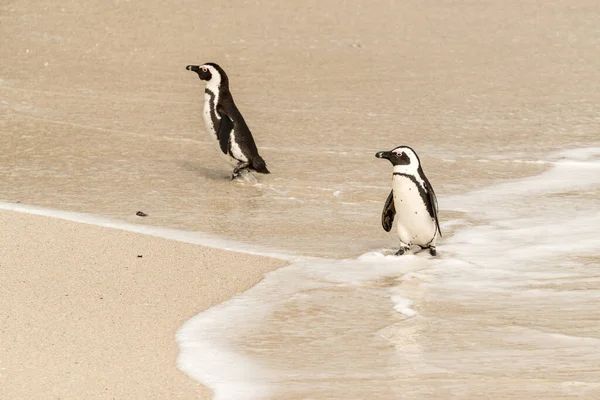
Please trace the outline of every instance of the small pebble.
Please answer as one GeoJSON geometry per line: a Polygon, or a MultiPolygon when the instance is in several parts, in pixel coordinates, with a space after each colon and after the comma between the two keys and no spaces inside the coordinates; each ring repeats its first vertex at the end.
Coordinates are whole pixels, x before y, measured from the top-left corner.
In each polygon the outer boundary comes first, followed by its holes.
{"type": "Polygon", "coordinates": [[[148,214],[145,213],[141,211],[138,211],[136,214],[137,216],[144,217],[148,215],[148,214]]]}

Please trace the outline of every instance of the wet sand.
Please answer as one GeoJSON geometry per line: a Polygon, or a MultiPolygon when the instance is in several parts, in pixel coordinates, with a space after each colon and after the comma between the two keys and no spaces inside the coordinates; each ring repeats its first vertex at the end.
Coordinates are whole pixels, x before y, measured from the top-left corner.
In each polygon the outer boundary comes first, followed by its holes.
{"type": "Polygon", "coordinates": [[[0,199],[110,216],[132,222],[137,208],[152,214],[144,223],[215,233],[264,245],[275,243],[291,251],[328,257],[355,256],[383,243],[395,243],[378,227],[380,208],[389,191],[388,166],[373,157],[375,152],[406,144],[416,148],[443,204],[444,195],[481,187],[496,181],[538,174],[546,165],[476,161],[500,154],[534,161],[552,151],[598,142],[597,106],[600,96],[594,86],[600,67],[596,3],[559,1],[548,4],[524,4],[520,1],[471,3],[433,1],[417,5],[387,3],[378,7],[359,1],[348,1],[342,9],[333,1],[299,5],[235,2],[198,5],[193,1],[140,3],[133,1],[110,4],[92,0],[56,7],[52,1],[13,1],[3,6],[2,62],[0,73],[2,126],[0,164],[0,199]],[[230,172],[204,131],[201,109],[204,88],[196,75],[185,70],[186,64],[217,61],[229,72],[231,89],[273,174],[257,177],[261,186],[233,185],[226,180],[230,172]],[[319,232],[323,240],[315,242],[313,232],[319,232]]]}

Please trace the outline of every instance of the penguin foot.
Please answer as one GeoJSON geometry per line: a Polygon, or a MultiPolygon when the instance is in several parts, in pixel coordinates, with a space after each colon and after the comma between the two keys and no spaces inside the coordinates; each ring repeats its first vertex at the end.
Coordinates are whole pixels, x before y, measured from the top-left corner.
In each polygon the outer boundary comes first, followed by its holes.
{"type": "Polygon", "coordinates": [[[430,255],[435,257],[437,254],[436,247],[434,246],[430,246],[429,249],[430,255]]]}
{"type": "Polygon", "coordinates": [[[396,256],[400,256],[405,254],[409,249],[408,247],[400,247],[400,248],[395,254],[396,256]]]}
{"type": "Polygon", "coordinates": [[[233,169],[232,174],[231,180],[233,180],[240,177],[243,170],[247,170],[249,168],[250,164],[251,163],[245,162],[246,163],[241,162],[233,169]]]}
{"type": "Polygon", "coordinates": [[[239,171],[232,173],[231,180],[241,179],[244,178],[245,175],[249,175],[245,173],[247,172],[250,173],[250,169],[243,169],[239,171]]]}

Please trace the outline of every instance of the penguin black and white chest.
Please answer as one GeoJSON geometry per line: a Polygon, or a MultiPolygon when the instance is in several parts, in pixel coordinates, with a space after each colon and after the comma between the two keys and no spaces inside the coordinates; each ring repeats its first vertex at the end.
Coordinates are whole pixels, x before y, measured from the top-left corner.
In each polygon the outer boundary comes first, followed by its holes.
{"type": "Polygon", "coordinates": [[[218,145],[223,158],[233,166],[232,179],[238,177],[242,171],[247,169],[266,174],[270,173],[263,159],[259,154],[253,137],[242,115],[236,106],[229,90],[229,80],[227,75],[221,67],[214,63],[206,63],[202,65],[188,65],[186,69],[197,73],[200,79],[206,82],[204,101],[203,116],[208,134],[218,145]]]}
{"type": "Polygon", "coordinates": [[[418,245],[422,248],[428,248],[432,256],[436,256],[436,239],[441,233],[439,225],[437,199],[433,188],[422,169],[419,158],[412,148],[406,146],[400,146],[390,151],[383,151],[376,153],[376,157],[387,159],[393,164],[392,190],[385,203],[382,214],[382,225],[385,231],[390,232],[395,216],[397,216],[397,229],[400,240],[400,248],[396,255],[401,255],[408,251],[411,245],[418,245]]]}

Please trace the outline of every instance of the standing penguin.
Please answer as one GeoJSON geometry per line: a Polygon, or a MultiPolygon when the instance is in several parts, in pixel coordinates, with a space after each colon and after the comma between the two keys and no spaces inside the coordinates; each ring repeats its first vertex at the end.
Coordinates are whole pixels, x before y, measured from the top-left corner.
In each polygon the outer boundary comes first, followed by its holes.
{"type": "Polygon", "coordinates": [[[436,241],[438,234],[441,236],[437,212],[438,208],[436,195],[429,181],[422,170],[419,158],[415,152],[409,146],[400,146],[390,151],[383,151],[376,153],[376,157],[388,159],[393,165],[392,191],[385,202],[382,214],[382,225],[385,231],[390,232],[395,215],[398,214],[397,228],[400,241],[400,248],[396,255],[403,255],[413,244],[418,245],[422,248],[428,248],[432,256],[436,256],[436,241]]]}
{"type": "Polygon", "coordinates": [[[188,65],[186,69],[197,73],[200,79],[206,82],[204,101],[204,120],[208,133],[218,144],[225,159],[233,166],[232,179],[240,176],[241,171],[249,169],[266,174],[270,173],[258,151],[252,135],[242,115],[236,106],[229,90],[229,80],[224,70],[218,65],[214,63],[207,63],[202,65],[188,65]]]}

